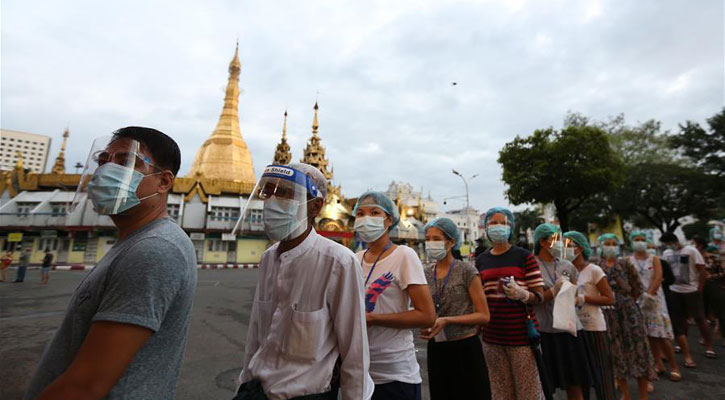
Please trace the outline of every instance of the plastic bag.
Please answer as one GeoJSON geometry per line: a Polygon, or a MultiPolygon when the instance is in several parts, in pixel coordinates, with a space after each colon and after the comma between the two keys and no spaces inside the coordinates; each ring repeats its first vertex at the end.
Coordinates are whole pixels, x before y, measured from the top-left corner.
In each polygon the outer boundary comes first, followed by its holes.
{"type": "Polygon", "coordinates": [[[645,292],[641,296],[638,302],[641,310],[646,311],[652,311],[657,310],[658,306],[658,298],[649,294],[645,292]]]}
{"type": "Polygon", "coordinates": [[[557,295],[554,300],[553,317],[553,328],[569,332],[571,334],[576,337],[577,335],[577,315],[575,309],[575,299],[577,292],[577,287],[568,281],[564,281],[557,295]]]}

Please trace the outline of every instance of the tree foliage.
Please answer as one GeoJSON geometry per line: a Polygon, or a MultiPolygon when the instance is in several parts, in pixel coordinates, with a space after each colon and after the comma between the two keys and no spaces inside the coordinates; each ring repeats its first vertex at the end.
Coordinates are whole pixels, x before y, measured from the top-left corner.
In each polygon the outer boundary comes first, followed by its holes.
{"type": "Polygon", "coordinates": [[[507,185],[506,196],[513,204],[534,203],[554,203],[562,229],[567,230],[570,214],[596,195],[606,193],[614,189],[621,179],[622,164],[611,148],[607,134],[600,127],[586,126],[568,126],[559,132],[552,129],[536,130],[531,136],[523,138],[517,136],[512,142],[507,143],[499,153],[498,161],[503,168],[503,180],[507,185]]]}

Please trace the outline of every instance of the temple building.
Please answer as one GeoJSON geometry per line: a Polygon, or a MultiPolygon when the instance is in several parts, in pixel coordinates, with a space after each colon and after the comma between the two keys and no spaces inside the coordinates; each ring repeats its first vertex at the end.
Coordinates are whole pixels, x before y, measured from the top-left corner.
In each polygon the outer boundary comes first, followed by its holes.
{"type": "MultiPolygon", "coordinates": [[[[240,66],[238,44],[228,69],[229,73],[223,106],[215,128],[200,148],[188,174],[176,178],[167,206],[169,214],[192,237],[199,264],[246,263],[257,263],[269,242],[253,234],[262,230],[261,209],[252,211],[257,217],[247,231],[245,236],[229,237],[230,232],[256,181],[252,158],[240,131],[238,110],[240,66]]],[[[70,214],[69,207],[82,175],[65,173],[65,149],[70,133],[67,129],[63,134],[63,144],[50,173],[42,173],[25,165],[22,154],[18,154],[14,167],[8,171],[0,171],[0,247],[4,250],[28,247],[32,248],[31,263],[41,262],[45,248],[54,253],[55,263],[82,264],[95,264],[110,248],[117,239],[116,229],[109,217],[95,213],[90,201],[86,200],[70,214]]]]}

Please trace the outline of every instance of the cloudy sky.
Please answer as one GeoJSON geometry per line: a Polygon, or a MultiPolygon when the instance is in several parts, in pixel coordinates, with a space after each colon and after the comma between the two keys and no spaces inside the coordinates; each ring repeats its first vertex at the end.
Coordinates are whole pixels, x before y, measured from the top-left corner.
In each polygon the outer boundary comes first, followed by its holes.
{"type": "Polygon", "coordinates": [[[54,136],[49,169],[66,125],[71,129],[67,167],[86,159],[91,139],[126,125],[147,125],[174,136],[182,150],[182,175],[187,172],[195,153],[214,128],[222,106],[228,66],[238,37],[242,64],[240,110],[242,134],[251,150],[257,174],[271,160],[280,135],[284,108],[289,109],[289,133],[294,159],[298,159],[311,132],[312,106],[319,96],[321,137],[344,194],[353,198],[368,188],[384,190],[392,180],[408,182],[439,199],[464,194],[463,182],[451,173],[452,167],[467,175],[480,174],[471,184],[471,203],[480,209],[507,203],[496,153],[516,135],[527,135],[537,128],[560,127],[567,109],[577,111],[598,120],[623,112],[629,123],[655,118],[674,131],[685,119],[703,122],[724,105],[723,0],[677,1],[648,0],[636,1],[354,1],[128,1],[120,2],[3,0],[1,7],[1,127],[54,136]]]}

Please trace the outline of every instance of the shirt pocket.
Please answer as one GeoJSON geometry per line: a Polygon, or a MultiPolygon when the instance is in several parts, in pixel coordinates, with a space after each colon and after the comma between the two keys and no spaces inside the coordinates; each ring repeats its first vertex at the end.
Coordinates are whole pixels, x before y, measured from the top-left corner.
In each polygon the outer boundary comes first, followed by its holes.
{"type": "Polygon", "coordinates": [[[326,337],[329,326],[329,314],[327,309],[323,307],[322,309],[310,312],[305,312],[292,310],[289,325],[282,344],[282,352],[285,357],[291,359],[305,361],[318,361],[319,357],[319,352],[326,337]]]}

